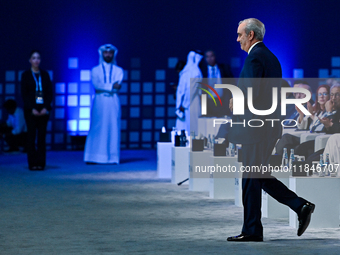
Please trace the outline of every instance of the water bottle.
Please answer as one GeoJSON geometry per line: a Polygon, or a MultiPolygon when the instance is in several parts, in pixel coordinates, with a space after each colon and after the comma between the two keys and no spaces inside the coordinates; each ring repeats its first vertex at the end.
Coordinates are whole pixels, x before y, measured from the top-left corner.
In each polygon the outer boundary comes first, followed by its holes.
{"type": "Polygon", "coordinates": [[[210,134],[208,135],[207,148],[210,149],[211,149],[212,145],[211,136],[210,134]]]}
{"type": "Polygon", "coordinates": [[[212,149],[214,152],[215,139],[215,135],[212,135],[212,149]]]}
{"type": "Polygon", "coordinates": [[[287,170],[288,166],[289,168],[289,164],[288,157],[287,148],[284,148],[282,160],[282,165],[281,163],[282,169],[287,170]]]}
{"type": "Polygon", "coordinates": [[[329,154],[327,152],[325,162],[325,168],[324,166],[325,171],[325,175],[328,176],[330,176],[329,166],[330,164],[329,158],[329,154]]]}
{"type": "Polygon", "coordinates": [[[294,162],[296,161],[294,153],[294,149],[291,149],[289,163],[289,169],[292,169],[293,163],[294,162]]]}
{"type": "Polygon", "coordinates": [[[186,130],[181,130],[180,141],[180,145],[181,147],[185,147],[187,142],[185,131],[186,130]]]}
{"type": "Polygon", "coordinates": [[[232,157],[236,156],[235,155],[235,145],[234,144],[229,142],[229,155],[232,157]]]}
{"type": "Polygon", "coordinates": [[[324,165],[323,154],[320,154],[320,158],[319,165],[320,168],[318,169],[322,169],[321,170],[319,174],[319,177],[323,177],[325,176],[324,169],[324,165]]]}
{"type": "Polygon", "coordinates": [[[171,140],[172,144],[175,144],[175,138],[177,131],[175,127],[173,127],[171,133],[171,140]]]}

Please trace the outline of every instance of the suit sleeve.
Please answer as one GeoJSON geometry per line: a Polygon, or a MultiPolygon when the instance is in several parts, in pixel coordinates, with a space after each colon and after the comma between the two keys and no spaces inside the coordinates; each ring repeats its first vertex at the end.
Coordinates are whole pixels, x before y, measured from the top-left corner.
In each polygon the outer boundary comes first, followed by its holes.
{"type": "MultiPolygon", "coordinates": [[[[241,82],[242,86],[240,86],[240,88],[244,94],[246,99],[248,99],[248,88],[252,87],[252,98],[255,105],[257,101],[261,100],[261,79],[263,76],[264,72],[264,68],[261,62],[256,58],[252,57],[248,57],[246,60],[245,67],[243,71],[242,77],[243,81],[241,82]]],[[[247,100],[245,100],[245,109],[249,108],[248,107],[247,100]]]]}
{"type": "Polygon", "coordinates": [[[22,75],[21,80],[21,93],[24,104],[24,108],[27,110],[33,111],[32,110],[34,106],[30,97],[29,82],[28,72],[24,72],[22,75]]]}

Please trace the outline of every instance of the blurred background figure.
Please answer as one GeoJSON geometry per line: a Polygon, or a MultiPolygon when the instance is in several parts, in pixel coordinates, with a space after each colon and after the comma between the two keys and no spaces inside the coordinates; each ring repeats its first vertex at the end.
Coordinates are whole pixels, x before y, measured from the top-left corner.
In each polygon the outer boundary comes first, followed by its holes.
{"type": "Polygon", "coordinates": [[[105,164],[112,163],[119,164],[120,156],[120,130],[121,108],[118,93],[121,87],[121,83],[123,79],[123,69],[116,65],[116,56],[118,51],[116,47],[110,44],[106,44],[99,48],[99,65],[94,67],[92,70],[92,83],[95,89],[95,96],[93,102],[91,113],[91,120],[90,129],[86,140],[84,156],[84,161],[88,164],[102,163],[105,164]]]}
{"type": "Polygon", "coordinates": [[[27,146],[28,164],[30,170],[44,170],[46,163],[46,135],[47,123],[49,118],[49,114],[51,110],[51,105],[53,97],[53,92],[52,83],[48,72],[40,69],[41,56],[39,51],[33,50],[30,55],[29,61],[31,65],[31,69],[23,72],[21,79],[21,91],[24,104],[24,114],[27,126],[27,146]],[[36,136],[37,138],[37,148],[36,145],[36,136]]]}
{"type": "Polygon", "coordinates": [[[3,108],[8,112],[8,118],[6,122],[0,124],[0,137],[3,137],[9,147],[10,148],[4,152],[19,152],[19,146],[23,147],[23,151],[26,151],[27,137],[27,129],[25,121],[24,116],[23,110],[17,106],[16,100],[10,99],[3,104],[3,108]]]}
{"type": "Polygon", "coordinates": [[[184,68],[180,73],[180,77],[176,95],[176,113],[177,117],[176,122],[176,130],[186,130],[189,135],[192,130],[196,135],[198,132],[198,118],[200,115],[201,108],[200,105],[200,100],[201,90],[199,89],[200,85],[198,82],[202,78],[202,74],[198,66],[204,55],[199,51],[190,51],[187,57],[187,62],[184,68]],[[192,78],[196,78],[196,81],[191,80],[192,78]]]}
{"type": "MultiPolygon", "coordinates": [[[[211,78],[213,82],[210,84],[214,88],[216,84],[222,84],[226,83],[235,85],[234,79],[229,79],[223,82],[223,78],[232,78],[234,77],[232,73],[229,65],[218,63],[216,59],[216,55],[214,50],[209,49],[205,53],[204,58],[205,56],[205,63],[201,65],[202,74],[204,78],[211,78]]],[[[215,88],[215,92],[216,91],[220,97],[222,102],[223,108],[219,107],[215,107],[212,97],[207,97],[207,117],[224,117],[225,115],[232,116],[229,107],[229,101],[231,97],[231,93],[228,89],[215,88]]],[[[207,90],[214,96],[215,100],[217,100],[217,95],[210,89],[207,90]]]]}
{"type": "MultiPolygon", "coordinates": [[[[176,65],[175,68],[175,70],[178,74],[178,76],[183,69],[186,64],[186,62],[182,60],[179,60],[176,65]]],[[[178,85],[178,81],[177,83],[170,83],[170,85],[172,88],[174,93],[173,96],[176,101],[176,94],[178,85]]]]}

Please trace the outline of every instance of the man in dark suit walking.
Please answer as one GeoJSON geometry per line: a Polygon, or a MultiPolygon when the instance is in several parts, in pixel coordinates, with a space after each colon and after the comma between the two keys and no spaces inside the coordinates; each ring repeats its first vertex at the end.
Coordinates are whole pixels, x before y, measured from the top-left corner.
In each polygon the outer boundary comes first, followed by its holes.
{"type": "MultiPolygon", "coordinates": [[[[241,49],[247,52],[248,54],[241,72],[238,86],[242,91],[245,97],[245,102],[247,102],[247,90],[250,86],[252,90],[253,105],[255,109],[262,110],[270,109],[272,104],[272,88],[277,87],[280,92],[282,73],[281,66],[275,55],[266,47],[262,41],[265,33],[265,28],[262,22],[253,18],[240,21],[237,33],[238,34],[237,41],[241,44],[241,49]]],[[[315,205],[298,196],[269,173],[255,172],[244,172],[242,179],[242,187],[243,191],[242,198],[244,209],[244,222],[241,234],[237,236],[228,237],[227,241],[263,241],[263,229],[261,221],[261,199],[262,189],[278,201],[288,206],[298,214],[299,221],[298,236],[302,235],[308,226],[310,221],[311,215],[314,210],[315,205]]],[[[237,124],[232,125],[229,132],[229,140],[233,143],[242,145],[243,166],[259,166],[268,165],[269,158],[277,140],[281,135],[282,128],[279,121],[273,122],[264,121],[263,127],[252,127],[247,124],[250,119],[280,119],[280,107],[272,114],[266,116],[254,115],[246,106],[244,115],[234,115],[232,123],[243,123],[244,120],[247,125],[237,124]]],[[[233,100],[231,99],[230,105],[232,110],[233,100]]]]}

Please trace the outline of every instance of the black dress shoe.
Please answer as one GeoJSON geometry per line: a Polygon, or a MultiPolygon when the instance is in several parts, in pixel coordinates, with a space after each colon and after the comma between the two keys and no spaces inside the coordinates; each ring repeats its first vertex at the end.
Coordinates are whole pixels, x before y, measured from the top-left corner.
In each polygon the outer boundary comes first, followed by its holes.
{"type": "Polygon", "coordinates": [[[227,241],[244,242],[261,242],[263,241],[263,237],[261,236],[255,236],[243,234],[239,234],[241,235],[229,237],[228,236],[227,241]]]}
{"type": "Polygon", "coordinates": [[[309,224],[311,219],[311,215],[314,211],[315,207],[315,204],[308,202],[307,203],[303,205],[298,218],[299,222],[299,227],[297,233],[298,236],[300,236],[304,233],[307,228],[309,224]]]}

